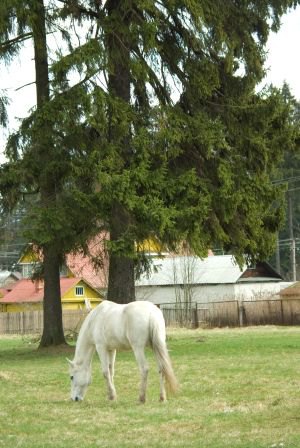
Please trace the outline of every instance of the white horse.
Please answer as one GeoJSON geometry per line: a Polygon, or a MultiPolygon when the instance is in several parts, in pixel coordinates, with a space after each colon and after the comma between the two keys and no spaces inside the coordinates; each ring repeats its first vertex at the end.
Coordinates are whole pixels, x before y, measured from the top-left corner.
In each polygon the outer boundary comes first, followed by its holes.
{"type": "Polygon", "coordinates": [[[148,371],[148,364],[144,353],[146,345],[151,345],[155,355],[160,377],[160,401],[166,401],[165,380],[168,389],[171,393],[176,391],[178,384],[173,371],[166,345],[165,323],[161,310],[152,303],[145,301],[135,301],[125,305],[118,304],[105,300],[88,314],[80,330],[76,346],[74,361],[68,360],[70,367],[71,389],[71,399],[78,402],[83,399],[88,386],[91,381],[91,363],[93,355],[96,349],[100,359],[103,374],[107,383],[109,400],[116,400],[116,392],[113,380],[114,376],[114,366],[116,354],[116,350],[132,349],[141,373],[141,381],[139,399],[141,403],[145,403],[148,371]]]}

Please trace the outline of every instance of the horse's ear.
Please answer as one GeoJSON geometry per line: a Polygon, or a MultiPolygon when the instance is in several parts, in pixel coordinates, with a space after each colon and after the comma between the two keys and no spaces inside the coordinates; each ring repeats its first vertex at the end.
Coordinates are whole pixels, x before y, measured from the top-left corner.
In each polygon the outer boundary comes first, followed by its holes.
{"type": "Polygon", "coordinates": [[[71,367],[74,367],[74,362],[70,360],[67,358],[66,359],[67,361],[71,367]]]}

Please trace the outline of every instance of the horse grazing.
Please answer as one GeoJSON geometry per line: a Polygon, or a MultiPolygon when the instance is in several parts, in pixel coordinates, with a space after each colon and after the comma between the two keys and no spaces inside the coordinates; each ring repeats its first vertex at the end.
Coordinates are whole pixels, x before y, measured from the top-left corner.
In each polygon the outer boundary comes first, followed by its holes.
{"type": "Polygon", "coordinates": [[[164,318],[160,309],[152,303],[145,301],[135,301],[125,305],[118,304],[105,300],[88,314],[80,330],[77,342],[73,361],[68,360],[70,367],[71,389],[71,398],[75,401],[83,400],[87,388],[91,381],[91,363],[93,355],[96,349],[100,359],[103,374],[107,382],[108,396],[110,400],[116,400],[116,392],[114,384],[114,366],[116,354],[116,350],[132,349],[134,353],[141,375],[141,381],[139,399],[141,403],[145,403],[148,371],[148,366],[145,354],[145,347],[150,344],[155,355],[160,377],[160,401],[166,401],[165,380],[168,391],[172,393],[177,390],[178,384],[173,371],[166,344],[166,335],[164,318]]]}

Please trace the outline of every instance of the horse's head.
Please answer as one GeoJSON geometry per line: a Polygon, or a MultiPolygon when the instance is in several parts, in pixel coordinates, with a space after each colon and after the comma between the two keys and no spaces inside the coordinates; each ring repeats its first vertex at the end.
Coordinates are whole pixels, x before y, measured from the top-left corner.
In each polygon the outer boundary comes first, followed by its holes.
{"type": "Polygon", "coordinates": [[[69,371],[71,382],[71,399],[74,401],[79,401],[83,400],[85,394],[88,387],[91,382],[91,370],[90,366],[86,366],[82,364],[78,364],[73,361],[67,360],[69,364],[69,371]]]}

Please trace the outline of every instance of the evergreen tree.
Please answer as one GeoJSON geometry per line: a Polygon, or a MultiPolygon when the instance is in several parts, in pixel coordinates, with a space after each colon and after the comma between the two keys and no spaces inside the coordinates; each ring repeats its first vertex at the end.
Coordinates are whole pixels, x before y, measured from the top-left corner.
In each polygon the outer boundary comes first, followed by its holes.
{"type": "MultiPolygon", "coordinates": [[[[79,247],[86,247],[87,236],[91,236],[99,227],[93,217],[88,221],[86,211],[92,212],[92,195],[83,197],[80,193],[90,188],[91,168],[86,156],[87,150],[85,141],[89,132],[82,124],[81,118],[84,107],[89,105],[85,98],[86,92],[79,86],[56,95],[55,84],[50,92],[51,82],[48,63],[47,30],[49,23],[53,26],[56,11],[54,2],[47,3],[49,9],[46,11],[43,0],[34,1],[30,0],[26,2],[8,2],[2,5],[8,21],[3,23],[1,48],[4,56],[13,56],[21,43],[30,36],[33,40],[35,61],[37,104],[35,110],[22,123],[18,132],[10,136],[7,147],[8,162],[1,167],[0,190],[4,209],[10,209],[19,204],[22,197],[34,194],[36,199],[27,206],[26,217],[23,223],[27,239],[41,249],[43,254],[44,302],[44,325],[41,346],[64,344],[64,339],[60,293],[60,283],[59,270],[65,254],[79,247]],[[85,160],[85,167],[78,173],[79,160],[85,160]],[[16,32],[17,25],[17,36],[10,39],[10,33],[16,32]],[[73,147],[76,139],[76,148],[73,147]]],[[[61,30],[67,40],[68,33],[61,30]]]]}
{"type": "MultiPolygon", "coordinates": [[[[41,215],[55,206],[57,193],[59,190],[59,179],[57,180],[57,173],[51,169],[53,162],[57,163],[57,154],[55,154],[55,146],[52,137],[52,128],[51,121],[47,119],[44,106],[48,105],[50,99],[48,57],[46,31],[46,15],[45,11],[44,0],[36,0],[30,5],[32,8],[32,17],[31,22],[33,34],[35,65],[37,105],[36,112],[38,119],[37,132],[33,139],[34,151],[34,157],[37,157],[43,168],[38,179],[38,183],[40,191],[40,195],[41,215]]],[[[62,319],[62,312],[60,288],[60,266],[62,262],[62,256],[61,249],[57,247],[56,240],[54,239],[42,244],[43,256],[44,296],[43,302],[44,318],[43,332],[40,346],[45,347],[51,345],[57,345],[65,342],[62,319]]]]}
{"type": "MultiPolygon", "coordinates": [[[[283,155],[283,145],[293,145],[293,133],[288,121],[289,112],[282,102],[280,95],[274,91],[264,96],[255,93],[255,87],[263,78],[264,48],[270,30],[278,31],[281,15],[297,1],[268,1],[237,4],[233,1],[221,2],[162,2],[109,0],[102,4],[92,0],[85,2],[64,0],[63,16],[91,24],[90,29],[97,30],[92,39],[87,35],[88,59],[97,55],[102,84],[96,87],[101,91],[101,105],[106,104],[107,133],[99,132],[103,141],[99,145],[98,173],[100,196],[99,200],[101,212],[111,234],[110,251],[110,274],[108,297],[114,300],[127,302],[134,298],[133,265],[136,257],[134,243],[151,234],[174,249],[179,241],[186,240],[196,253],[203,256],[214,243],[218,243],[241,259],[245,255],[252,259],[264,258],[270,253],[281,217],[282,206],[278,191],[270,181],[270,174],[283,155]],[[175,88],[182,94],[177,105],[171,94],[175,88]]],[[[67,58],[58,71],[64,80],[68,71],[78,65],[74,53],[67,58]]],[[[99,126],[99,118],[94,116],[94,127],[99,126]]],[[[80,71],[84,67],[80,58],[80,71]]]]}
{"type": "MultiPolygon", "coordinates": [[[[4,20],[1,25],[1,37],[9,40],[2,42],[1,49],[5,57],[12,57],[26,37],[32,37],[34,49],[37,100],[36,115],[42,115],[45,105],[50,101],[48,59],[46,32],[46,18],[44,0],[31,1],[23,2],[14,1],[2,3],[2,9],[4,20]],[[17,30],[17,35],[12,39],[7,38],[17,30]]],[[[62,323],[59,270],[61,261],[61,254],[53,241],[43,244],[43,263],[45,284],[44,291],[44,329],[40,346],[55,345],[65,342],[62,323]]],[[[44,119],[39,122],[38,129],[33,140],[34,150],[34,156],[44,168],[37,182],[40,193],[42,209],[50,208],[55,200],[56,190],[55,173],[49,171],[49,166],[53,160],[53,146],[51,138],[51,127],[44,114],[44,119]]],[[[25,168],[22,164],[18,164],[18,171],[25,168]]]]}

